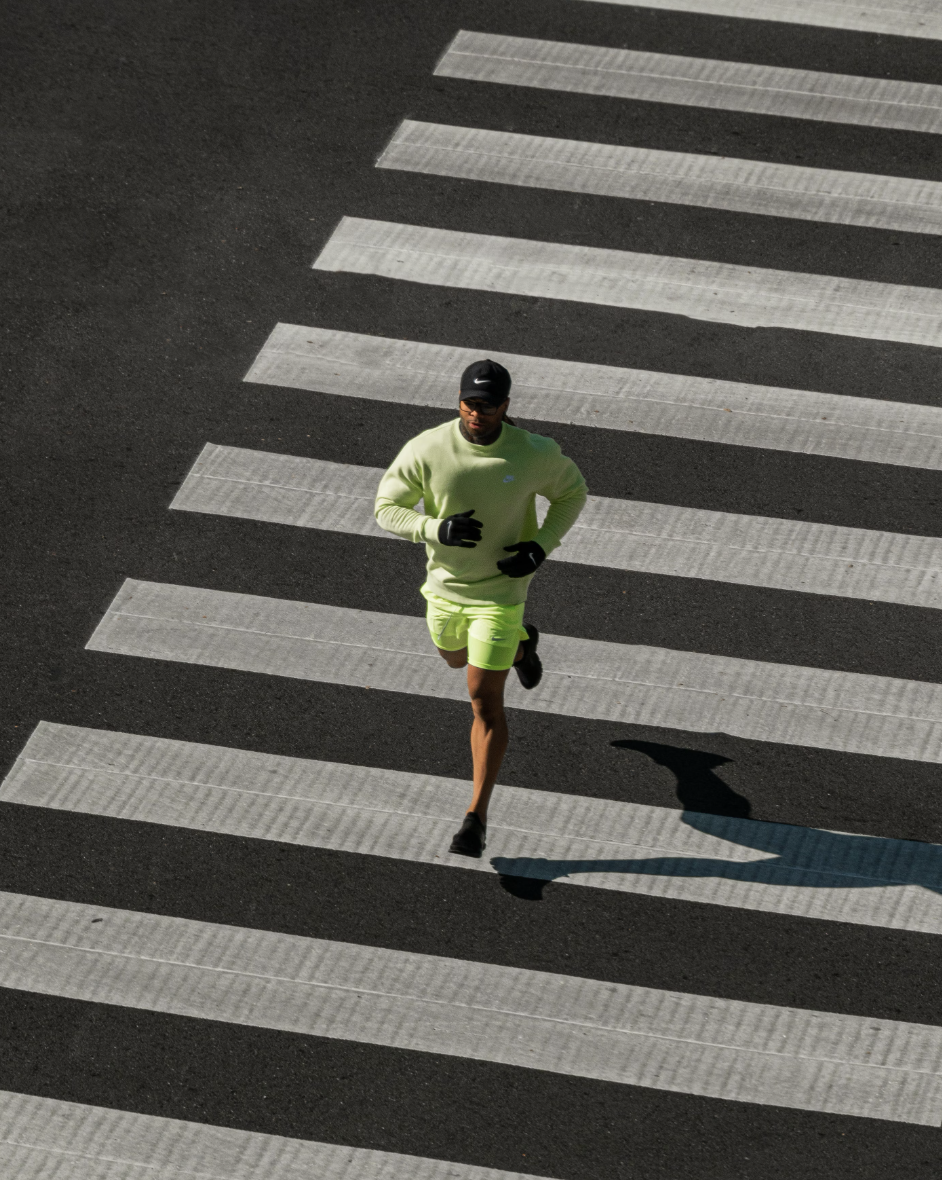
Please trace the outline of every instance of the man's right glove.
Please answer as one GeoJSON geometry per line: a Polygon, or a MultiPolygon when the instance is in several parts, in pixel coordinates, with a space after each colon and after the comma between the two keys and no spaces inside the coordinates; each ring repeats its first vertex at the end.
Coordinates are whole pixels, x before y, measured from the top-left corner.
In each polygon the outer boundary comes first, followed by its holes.
{"type": "Polygon", "coordinates": [[[461,513],[457,513],[450,516],[441,521],[438,531],[438,541],[446,546],[459,547],[475,547],[477,542],[481,540],[483,524],[473,519],[474,509],[461,513]]]}

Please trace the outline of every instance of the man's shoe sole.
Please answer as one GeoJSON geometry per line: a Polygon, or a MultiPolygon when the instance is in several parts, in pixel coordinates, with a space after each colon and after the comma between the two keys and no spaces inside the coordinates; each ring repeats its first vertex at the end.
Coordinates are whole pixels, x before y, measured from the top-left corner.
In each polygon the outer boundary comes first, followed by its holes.
{"type": "Polygon", "coordinates": [[[475,858],[481,858],[486,845],[482,845],[479,851],[468,847],[461,847],[457,846],[457,842],[453,841],[449,849],[449,853],[475,858]]]}

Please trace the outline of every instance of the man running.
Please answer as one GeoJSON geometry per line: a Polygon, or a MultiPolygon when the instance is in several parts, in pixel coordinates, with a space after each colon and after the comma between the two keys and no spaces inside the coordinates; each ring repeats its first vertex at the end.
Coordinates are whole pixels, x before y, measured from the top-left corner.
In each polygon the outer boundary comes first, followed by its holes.
{"type": "Polygon", "coordinates": [[[574,523],[586,501],[586,484],[578,469],[553,440],[515,427],[507,417],[511,379],[505,367],[489,359],[471,363],[460,379],[458,418],[426,431],[406,443],[380,482],[374,511],[380,527],[403,538],[427,544],[427,580],[420,590],[427,601],[427,622],[433,641],[451,669],[465,668],[474,717],[471,732],[474,779],[472,803],[449,851],[479,858],[484,850],[488,805],[509,740],[503,700],[506,677],[513,666],[524,688],[534,689],[542,675],[536,626],[522,624],[529,579],[574,523]],[[545,496],[551,504],[542,527],[537,526],[535,495],[545,496]],[[414,509],[423,500],[424,516],[414,509]]]}

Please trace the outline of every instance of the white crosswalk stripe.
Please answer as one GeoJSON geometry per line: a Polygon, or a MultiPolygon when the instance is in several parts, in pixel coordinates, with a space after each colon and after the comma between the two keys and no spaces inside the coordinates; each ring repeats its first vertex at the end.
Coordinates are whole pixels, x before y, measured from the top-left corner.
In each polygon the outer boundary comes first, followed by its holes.
{"type": "Polygon", "coordinates": [[[488,856],[480,861],[447,853],[449,840],[470,798],[470,783],[429,775],[255,753],[242,750],[41,722],[0,789],[0,801],[457,868],[503,874],[679,900],[869,926],[942,934],[942,846],[835,832],[503,786],[499,786],[488,822],[488,856]]]}
{"type": "Polygon", "coordinates": [[[636,148],[404,120],[377,162],[377,167],[489,182],[714,208],[783,217],[928,234],[942,234],[942,183],[857,172],[844,172],[741,159],[636,148]]]}
{"type": "Polygon", "coordinates": [[[435,70],[437,76],[647,101],[930,133],[942,132],[942,86],[752,64],[515,37],[462,30],[456,35],[435,70]]]}
{"type": "MultiPolygon", "coordinates": [[[[657,648],[547,635],[541,641],[546,669],[541,685],[528,693],[510,679],[506,697],[511,707],[570,716],[704,732],[722,732],[754,739],[929,762],[942,762],[942,685],[657,648]]],[[[466,701],[465,683],[434,651],[424,619],[127,579],[87,645],[90,650],[218,667],[466,701]]]]}
{"type": "Polygon", "coordinates": [[[616,250],[455,231],[345,216],[313,264],[315,269],[366,274],[419,283],[646,310],[747,327],[773,327],[942,347],[942,290],[616,250]]]}
{"type": "Polygon", "coordinates": [[[259,1133],[22,1094],[0,1091],[0,1167],[8,1180],[182,1180],[190,1176],[216,1180],[537,1180],[523,1174],[438,1160],[259,1133]]]}
{"type": "MultiPolygon", "coordinates": [[[[590,496],[583,512],[561,546],[549,556],[570,563],[937,608],[942,607],[942,539],[590,496]]],[[[172,508],[385,538],[391,537],[375,521],[372,508],[383,470],[207,444],[171,504],[172,508]]]]}
{"type": "Polygon", "coordinates": [[[936,0],[870,0],[864,4],[859,0],[594,0],[599,3],[702,14],[738,17],[753,20],[773,21],[928,39],[942,39],[942,13],[936,0]]]}
{"type": "Polygon", "coordinates": [[[568,976],[5,893],[0,895],[0,986],[88,1001],[505,1064],[613,1082],[740,1101],[938,1126],[942,1118],[942,1028],[636,987],[568,976]]]}
{"type": "Polygon", "coordinates": [[[513,375],[513,411],[522,418],[820,455],[942,471],[942,410],[935,407],[782,388],[505,353],[487,348],[470,349],[279,323],[268,338],[245,377],[245,381],[380,401],[456,409],[458,376],[470,362],[486,354],[506,365],[513,375]]]}

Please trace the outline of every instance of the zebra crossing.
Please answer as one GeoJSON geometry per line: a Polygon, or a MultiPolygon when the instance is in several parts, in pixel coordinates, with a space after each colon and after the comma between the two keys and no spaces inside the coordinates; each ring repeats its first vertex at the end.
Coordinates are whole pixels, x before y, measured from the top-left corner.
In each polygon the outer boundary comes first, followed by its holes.
{"type": "Polygon", "coordinates": [[[435,69],[436,76],[592,94],[615,98],[667,103],[936,134],[942,131],[942,86],[769,67],[758,65],[512,37],[460,30],[435,69]]]}
{"type": "MultiPolygon", "coordinates": [[[[552,552],[550,558],[579,564],[938,608],[942,603],[938,581],[942,563],[942,543],[938,539],[742,515],[592,496],[568,536],[565,548],[552,552]]],[[[384,538],[390,537],[374,521],[373,506],[383,470],[207,444],[172,502],[171,508],[384,538]]]]}
{"type": "MultiPolygon", "coordinates": [[[[8,892],[0,894],[0,986],[14,991],[527,1071],[731,1103],[934,1128],[942,1126],[942,1025],[701,994],[695,986],[655,988],[582,976],[576,951],[565,973],[461,958],[8,892]]],[[[412,770],[305,758],[42,721],[0,788],[0,802],[433,867],[456,877],[472,873],[573,885],[667,902],[931,937],[942,933],[942,845],[568,794],[564,785],[499,787],[483,862],[450,856],[446,842],[467,797],[466,781],[412,770]]],[[[389,405],[452,409],[460,369],[485,351],[512,371],[514,412],[531,421],[942,471],[942,409],[890,401],[579,362],[560,356],[513,355],[494,349],[275,322],[244,382],[389,405]]],[[[562,243],[347,215],[320,249],[312,269],[452,290],[532,296],[557,302],[644,310],[703,321],[938,348],[942,342],[942,293],[928,288],[562,243]]],[[[508,685],[509,708],[552,717],[705,734],[902,762],[942,764],[942,684],[546,633],[544,682],[532,694],[508,685]]],[[[474,182],[628,198],[935,236],[942,232],[942,184],[925,180],[748,161],[404,119],[376,160],[379,170],[474,182]]],[[[86,644],[95,658],[158,661],[432,700],[465,701],[465,685],[434,653],[422,618],[140,578],[131,569],[86,644]]],[[[942,540],[936,537],[595,496],[555,559],[571,565],[938,609],[942,540]]],[[[460,30],[442,52],[434,77],[765,115],[932,134],[942,131],[942,87],[460,30]]],[[[0,1093],[0,1161],[16,1180],[59,1175],[91,1180],[176,1175],[514,1180],[526,1174],[447,1160],[266,1134],[9,1092],[0,1093]]],[[[201,441],[204,448],[169,508],[371,539],[380,571],[388,547],[370,512],[380,468],[201,441]]],[[[846,1],[655,0],[635,6],[942,39],[937,13],[918,1],[866,11],[846,1]]]]}
{"type": "MultiPolygon", "coordinates": [[[[933,406],[756,385],[670,373],[617,368],[490,351],[492,356],[514,372],[514,410],[530,420],[568,424],[936,470],[942,469],[942,410],[933,406]]],[[[279,323],[265,342],[244,379],[249,382],[330,393],[335,395],[452,409],[454,376],[483,350],[460,348],[279,323]]]]}
{"type": "Polygon", "coordinates": [[[896,929],[942,934],[942,846],[835,832],[502,786],[499,813],[489,826],[491,858],[478,861],[447,852],[455,814],[461,814],[471,784],[436,776],[271,755],[145,736],[40,723],[0,790],[0,801],[431,864],[713,904],[896,929]]]}
{"type": "Polygon", "coordinates": [[[942,293],[938,289],[912,287],[608,249],[504,237],[345,217],[313,264],[318,270],[351,272],[426,284],[497,292],[645,310],[746,327],[784,328],[939,347],[942,343],[942,293]]]}
{"type": "Polygon", "coordinates": [[[192,1175],[221,1180],[255,1180],[260,1174],[275,1180],[309,1180],[314,1176],[330,1180],[348,1180],[352,1176],[368,1180],[394,1180],[405,1175],[420,1180],[527,1180],[523,1174],[380,1151],[284,1137],[7,1092],[0,1092],[0,1164],[18,1180],[48,1180],[49,1176],[104,1180],[126,1177],[171,1180],[192,1175]]]}
{"type": "Polygon", "coordinates": [[[869,4],[864,6],[857,0],[593,0],[600,3],[760,20],[791,23],[929,39],[942,39],[942,18],[933,0],[902,0],[890,6],[869,4]]]}
{"type": "MultiPolygon", "coordinates": [[[[942,763],[942,685],[938,684],[555,635],[542,636],[547,663],[539,693],[509,684],[506,699],[513,708],[558,715],[708,733],[723,732],[750,739],[926,762],[942,763]]],[[[337,684],[463,701],[467,688],[430,648],[424,619],[327,605],[127,579],[88,643],[89,650],[143,658],[169,660],[337,684]]]]}
{"type": "Polygon", "coordinates": [[[936,1126],[942,1116],[942,1028],[746,1003],[405,952],[266,932],[23,896],[0,894],[0,911],[5,947],[0,986],[192,1017],[458,1057],[703,1096],[936,1126]]]}
{"type": "Polygon", "coordinates": [[[624,198],[649,200],[816,221],[930,234],[942,233],[942,183],[693,154],[631,148],[404,120],[377,161],[378,167],[456,178],[624,198]]]}

